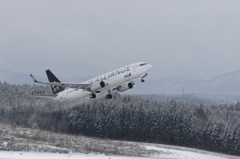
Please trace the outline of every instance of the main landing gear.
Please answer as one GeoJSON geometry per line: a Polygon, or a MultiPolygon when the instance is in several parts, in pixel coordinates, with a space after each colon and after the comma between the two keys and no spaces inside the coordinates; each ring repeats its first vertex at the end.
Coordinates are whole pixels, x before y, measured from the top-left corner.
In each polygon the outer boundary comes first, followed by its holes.
{"type": "Polygon", "coordinates": [[[145,81],[142,77],[141,82],[145,82],[145,81]]]}
{"type": "Polygon", "coordinates": [[[106,99],[112,99],[112,94],[111,96],[110,91],[107,92],[110,93],[106,95],[106,99]]]}
{"type": "Polygon", "coordinates": [[[91,93],[90,98],[96,98],[96,94],[92,94],[91,93]]]}
{"type": "Polygon", "coordinates": [[[111,94],[107,94],[106,97],[108,99],[112,99],[112,95],[111,94]]]}
{"type": "MultiPolygon", "coordinates": [[[[112,99],[112,95],[111,95],[109,90],[109,94],[106,95],[106,99],[112,99]]],[[[90,98],[93,99],[97,98],[96,97],[96,94],[92,93],[94,94],[90,94],[90,98]]]]}

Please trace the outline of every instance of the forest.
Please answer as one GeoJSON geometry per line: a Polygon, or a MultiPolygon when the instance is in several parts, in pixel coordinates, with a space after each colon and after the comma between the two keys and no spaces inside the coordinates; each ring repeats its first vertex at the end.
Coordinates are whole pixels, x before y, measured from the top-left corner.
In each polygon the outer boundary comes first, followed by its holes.
{"type": "Polygon", "coordinates": [[[171,100],[149,100],[138,95],[122,95],[115,93],[112,100],[108,100],[104,98],[91,100],[87,100],[72,102],[58,102],[48,99],[32,97],[31,94],[51,94],[50,87],[35,85],[11,85],[5,82],[3,83],[0,82],[0,122],[6,124],[28,126],[26,127],[37,128],[62,133],[99,137],[103,138],[129,141],[146,142],[166,144],[183,146],[236,155],[240,155],[240,102],[230,105],[222,104],[215,104],[207,105],[198,103],[193,103],[171,100]]]}

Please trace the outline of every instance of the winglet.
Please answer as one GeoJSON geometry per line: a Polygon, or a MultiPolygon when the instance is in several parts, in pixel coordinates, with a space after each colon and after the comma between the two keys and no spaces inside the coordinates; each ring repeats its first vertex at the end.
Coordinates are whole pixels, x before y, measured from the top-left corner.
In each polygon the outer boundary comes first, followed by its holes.
{"type": "Polygon", "coordinates": [[[31,77],[34,82],[37,83],[38,81],[34,78],[32,74],[30,74],[31,77]]]}

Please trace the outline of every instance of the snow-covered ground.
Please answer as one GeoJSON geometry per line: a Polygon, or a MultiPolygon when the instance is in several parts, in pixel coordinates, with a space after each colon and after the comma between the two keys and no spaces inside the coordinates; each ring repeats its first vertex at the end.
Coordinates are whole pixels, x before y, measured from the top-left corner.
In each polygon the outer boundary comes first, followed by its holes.
{"type": "Polygon", "coordinates": [[[116,156],[108,156],[104,155],[88,154],[64,154],[46,153],[41,153],[23,152],[14,152],[0,151],[0,159],[36,159],[70,159],[68,158],[73,159],[148,159],[150,158],[140,157],[134,157],[116,156]]]}
{"type": "Polygon", "coordinates": [[[71,153],[67,154],[51,153],[47,153],[27,152],[5,151],[0,151],[0,159],[33,159],[31,158],[38,159],[43,159],[41,158],[48,159],[66,159],[68,158],[75,159],[79,158],[84,159],[148,159],[152,158],[163,159],[239,159],[240,157],[221,154],[213,153],[211,152],[194,149],[185,148],[181,147],[177,147],[177,149],[166,148],[162,148],[166,146],[163,145],[153,146],[151,144],[147,144],[145,147],[150,150],[155,150],[161,152],[157,155],[156,155],[149,157],[141,157],[121,156],[106,155],[100,154],[89,154],[71,153]]]}
{"type": "Polygon", "coordinates": [[[76,159],[74,158],[89,159],[147,159],[151,158],[164,159],[240,159],[240,157],[227,155],[196,149],[177,146],[158,144],[147,143],[133,142],[121,141],[97,138],[93,138],[79,135],[71,135],[51,132],[43,130],[9,125],[0,123],[0,151],[0,159],[36,159],[40,158],[49,159],[62,159],[69,158],[76,159]]]}
{"type": "Polygon", "coordinates": [[[163,152],[162,154],[153,157],[167,158],[171,158],[188,159],[223,159],[238,158],[238,157],[223,155],[215,153],[199,150],[186,148],[186,150],[184,147],[180,147],[177,149],[162,148],[161,146],[146,146],[147,149],[151,149],[163,152]]]}

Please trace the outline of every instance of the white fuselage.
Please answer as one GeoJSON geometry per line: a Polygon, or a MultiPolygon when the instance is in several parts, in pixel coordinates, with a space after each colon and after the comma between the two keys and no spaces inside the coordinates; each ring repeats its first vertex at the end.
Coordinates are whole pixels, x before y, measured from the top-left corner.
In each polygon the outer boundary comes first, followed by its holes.
{"type": "MultiPolygon", "coordinates": [[[[122,85],[122,84],[127,83],[137,78],[140,78],[146,75],[150,70],[153,66],[149,64],[147,64],[143,62],[141,62],[137,63],[131,64],[115,70],[102,75],[82,83],[85,84],[90,84],[94,83],[98,81],[104,81],[108,84],[101,91],[101,92],[105,92],[122,85]],[[140,65],[144,63],[146,65],[140,65]]],[[[65,90],[57,94],[57,97],[54,98],[54,100],[61,101],[66,101],[79,100],[91,96],[89,95],[96,92],[90,92],[82,89],[66,88],[65,90]]]]}

